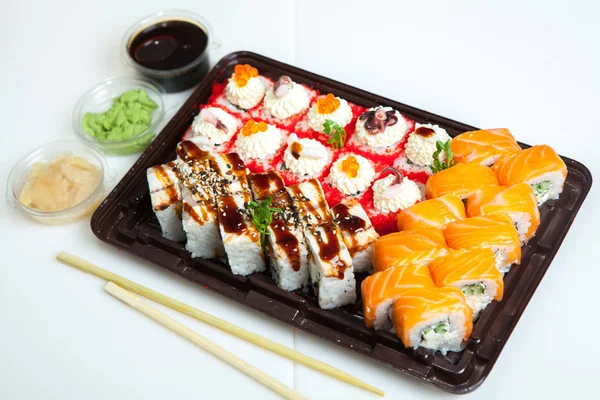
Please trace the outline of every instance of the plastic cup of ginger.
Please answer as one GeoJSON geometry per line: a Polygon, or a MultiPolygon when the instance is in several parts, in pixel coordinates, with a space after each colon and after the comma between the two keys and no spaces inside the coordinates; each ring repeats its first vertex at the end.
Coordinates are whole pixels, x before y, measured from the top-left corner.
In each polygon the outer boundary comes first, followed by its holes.
{"type": "Polygon", "coordinates": [[[96,149],[84,143],[73,141],[60,141],[49,143],[29,153],[19,160],[10,172],[7,184],[6,197],[8,203],[36,221],[45,224],[62,224],[72,222],[90,215],[105,198],[107,183],[114,179],[114,174],[110,172],[105,157],[96,149]]]}

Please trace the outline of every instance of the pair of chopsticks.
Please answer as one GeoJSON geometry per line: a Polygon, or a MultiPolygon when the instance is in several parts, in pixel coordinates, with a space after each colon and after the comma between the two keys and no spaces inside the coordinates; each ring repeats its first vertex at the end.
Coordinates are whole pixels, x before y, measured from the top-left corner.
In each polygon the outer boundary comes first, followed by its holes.
{"type": "Polygon", "coordinates": [[[109,282],[103,289],[108,293],[166,327],[204,349],[243,372],[287,399],[304,399],[301,395],[276,380],[267,374],[213,343],[187,327],[164,314],[139,299],[134,293],[192,317],[256,345],[342,381],[382,396],[385,392],[329,365],[286,347],[259,335],[213,316],[191,306],[150,289],[92,264],[81,258],[63,251],[57,255],[57,259],[80,270],[92,274],[109,282]]]}

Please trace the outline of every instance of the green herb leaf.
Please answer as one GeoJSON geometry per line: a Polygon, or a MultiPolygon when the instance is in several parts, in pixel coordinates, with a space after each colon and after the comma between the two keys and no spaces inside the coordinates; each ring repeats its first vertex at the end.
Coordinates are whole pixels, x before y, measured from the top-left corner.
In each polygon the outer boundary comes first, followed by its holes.
{"type": "Polygon", "coordinates": [[[327,119],[323,125],[324,129],[324,133],[330,136],[328,143],[334,148],[341,148],[345,146],[346,138],[346,130],[334,121],[327,119]]]}
{"type": "Polygon", "coordinates": [[[433,159],[433,163],[430,167],[433,173],[436,173],[448,168],[452,167],[456,163],[453,159],[453,153],[451,149],[451,139],[444,142],[438,140],[436,143],[436,151],[432,155],[433,159]],[[441,162],[443,161],[439,158],[442,151],[444,152],[446,161],[441,162]]]}
{"type": "Polygon", "coordinates": [[[268,195],[264,200],[256,202],[251,200],[248,205],[248,209],[250,210],[252,217],[252,222],[259,232],[261,237],[261,244],[264,248],[266,245],[266,238],[269,233],[268,230],[269,225],[272,223],[274,214],[284,212],[279,208],[270,206],[272,203],[272,198],[268,195]]]}

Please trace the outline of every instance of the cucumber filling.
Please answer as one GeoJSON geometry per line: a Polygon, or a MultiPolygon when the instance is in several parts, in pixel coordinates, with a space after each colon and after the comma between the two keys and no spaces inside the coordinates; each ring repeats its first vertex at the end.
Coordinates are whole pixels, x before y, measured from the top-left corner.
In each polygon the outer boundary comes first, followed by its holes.
{"type": "Polygon", "coordinates": [[[543,203],[547,200],[549,195],[552,188],[552,185],[550,181],[543,181],[539,183],[532,185],[532,188],[534,192],[534,194],[538,200],[539,203],[543,203]]]}
{"type": "Polygon", "coordinates": [[[464,286],[461,290],[465,296],[482,295],[485,291],[485,286],[483,283],[479,282],[474,284],[464,286]]]}
{"type": "Polygon", "coordinates": [[[422,333],[422,339],[425,340],[430,339],[430,336],[435,336],[436,334],[440,334],[447,333],[449,330],[449,326],[448,322],[440,322],[440,323],[430,326],[424,329],[422,333]]]}

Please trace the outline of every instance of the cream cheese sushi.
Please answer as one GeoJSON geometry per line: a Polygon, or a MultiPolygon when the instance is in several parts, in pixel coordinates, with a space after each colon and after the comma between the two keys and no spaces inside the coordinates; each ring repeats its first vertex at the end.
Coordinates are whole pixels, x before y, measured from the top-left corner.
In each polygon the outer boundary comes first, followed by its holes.
{"type": "Polygon", "coordinates": [[[331,153],[325,146],[316,140],[308,138],[299,139],[295,134],[291,134],[288,140],[288,145],[285,151],[283,160],[285,168],[291,170],[296,176],[304,178],[312,178],[320,175],[331,159],[331,153]]]}
{"type": "Polygon", "coordinates": [[[308,91],[301,85],[292,81],[291,77],[283,75],[275,83],[266,93],[264,99],[264,107],[265,111],[276,118],[285,119],[302,112],[309,108],[310,98],[308,91]]]}
{"type": "Polygon", "coordinates": [[[309,127],[318,132],[324,133],[324,125],[327,120],[333,121],[343,128],[351,122],[353,116],[351,108],[347,101],[341,98],[337,97],[330,93],[317,99],[317,100],[309,110],[307,120],[309,127]]]}
{"type": "Polygon", "coordinates": [[[401,211],[413,205],[422,199],[422,193],[419,187],[414,181],[402,176],[398,170],[388,167],[383,172],[387,170],[393,171],[393,173],[381,179],[375,181],[373,185],[374,201],[375,208],[385,213],[401,211]]]}
{"type": "Polygon", "coordinates": [[[225,93],[227,100],[237,107],[247,110],[256,106],[262,101],[266,90],[265,85],[259,76],[257,69],[247,64],[243,65],[239,64],[234,67],[234,72],[229,79],[225,89],[225,93]]]}
{"type": "Polygon", "coordinates": [[[263,160],[273,157],[280,148],[283,142],[283,134],[281,130],[274,125],[268,124],[264,122],[257,122],[251,119],[246,124],[241,130],[236,141],[236,149],[245,162],[258,159],[263,160]]]}
{"type": "Polygon", "coordinates": [[[358,195],[367,190],[373,181],[375,175],[375,171],[369,160],[359,155],[351,154],[347,154],[335,161],[331,167],[327,181],[346,195],[358,195]]]}
{"type": "MultiPolygon", "coordinates": [[[[444,129],[436,125],[428,124],[421,124],[417,123],[415,126],[415,130],[410,134],[406,145],[405,154],[409,161],[419,166],[429,166],[433,164],[433,154],[436,150],[436,141],[446,142],[451,139],[450,137],[444,129]]],[[[445,154],[440,154],[440,158],[444,161],[445,154]]]]}
{"type": "Polygon", "coordinates": [[[397,111],[390,107],[379,106],[372,108],[360,115],[356,123],[356,129],[355,134],[359,142],[364,145],[373,149],[385,149],[392,148],[399,144],[406,134],[408,129],[408,125],[402,115],[397,111]]]}
{"type": "Polygon", "coordinates": [[[231,139],[238,129],[238,125],[235,118],[220,108],[216,107],[208,107],[201,110],[198,116],[196,116],[192,124],[192,136],[196,138],[196,143],[200,145],[206,150],[220,147],[231,139]]]}

